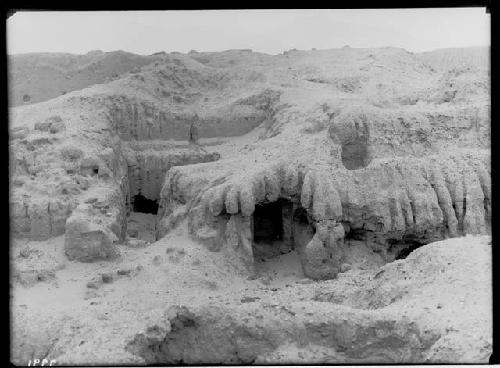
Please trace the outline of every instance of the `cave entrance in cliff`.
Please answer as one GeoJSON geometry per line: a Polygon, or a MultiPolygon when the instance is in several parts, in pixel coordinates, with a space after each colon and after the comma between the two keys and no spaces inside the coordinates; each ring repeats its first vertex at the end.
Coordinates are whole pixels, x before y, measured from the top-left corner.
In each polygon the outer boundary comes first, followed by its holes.
{"type": "Polygon", "coordinates": [[[138,212],[143,213],[152,214],[156,215],[158,212],[158,201],[149,199],[139,193],[133,197],[133,201],[132,206],[134,212],[138,212]]]}
{"type": "Polygon", "coordinates": [[[314,233],[314,228],[311,223],[306,210],[301,207],[300,205],[289,200],[280,198],[276,202],[266,203],[256,205],[253,217],[253,250],[255,262],[263,262],[292,252],[297,248],[305,245],[311,240],[314,233]]]}
{"type": "Polygon", "coordinates": [[[280,240],[283,238],[283,230],[282,207],[280,202],[273,202],[271,203],[258,205],[255,207],[254,218],[254,241],[258,243],[263,242],[270,242],[280,240]]]}
{"type": "Polygon", "coordinates": [[[399,260],[404,259],[410,255],[413,251],[419,248],[428,243],[429,242],[411,235],[407,235],[400,240],[393,240],[389,239],[388,242],[390,245],[388,249],[388,253],[392,254],[395,260],[399,260]]]}

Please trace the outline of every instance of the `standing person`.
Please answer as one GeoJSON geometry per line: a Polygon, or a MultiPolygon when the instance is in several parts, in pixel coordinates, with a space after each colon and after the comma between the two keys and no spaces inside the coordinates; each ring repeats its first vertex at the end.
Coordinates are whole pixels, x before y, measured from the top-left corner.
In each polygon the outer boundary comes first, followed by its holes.
{"type": "Polygon", "coordinates": [[[199,118],[197,114],[195,114],[193,121],[191,124],[189,131],[189,143],[192,144],[198,144],[198,140],[199,136],[198,127],[199,118]]]}

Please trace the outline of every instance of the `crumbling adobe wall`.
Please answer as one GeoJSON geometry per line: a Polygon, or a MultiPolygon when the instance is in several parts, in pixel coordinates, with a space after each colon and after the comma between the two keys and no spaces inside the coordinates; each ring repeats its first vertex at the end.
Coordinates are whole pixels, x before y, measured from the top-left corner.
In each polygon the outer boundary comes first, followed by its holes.
{"type": "Polygon", "coordinates": [[[126,228],[126,212],[125,201],[129,188],[126,162],[121,150],[121,141],[100,117],[102,111],[97,108],[92,111],[92,119],[90,125],[76,115],[73,106],[66,108],[67,100],[60,100],[58,110],[65,113],[55,116],[52,109],[46,109],[48,102],[31,107],[21,108],[14,117],[12,131],[19,134],[11,134],[11,164],[10,168],[11,190],[11,235],[17,237],[27,237],[33,240],[45,240],[55,236],[66,234],[66,251],[70,259],[90,260],[108,257],[108,251],[103,249],[113,248],[115,243],[124,239],[126,228]]]}
{"type": "Polygon", "coordinates": [[[127,164],[121,150],[115,151],[109,150],[105,153],[100,155],[101,162],[99,170],[105,171],[110,167],[109,176],[101,175],[100,186],[95,192],[96,196],[80,202],[66,222],[65,251],[69,259],[75,259],[81,261],[93,261],[99,259],[107,259],[114,258],[120,254],[116,245],[125,240],[127,225],[127,211],[126,200],[129,196],[129,188],[127,164]]]}
{"type": "Polygon", "coordinates": [[[271,119],[272,107],[279,99],[279,92],[275,91],[265,90],[263,92],[222,105],[208,109],[207,108],[177,104],[168,108],[161,106],[165,104],[154,103],[125,96],[114,96],[109,98],[109,110],[106,118],[124,141],[162,139],[187,140],[191,123],[199,117],[198,124],[200,138],[240,136],[247,133],[265,121],[271,119]]]}

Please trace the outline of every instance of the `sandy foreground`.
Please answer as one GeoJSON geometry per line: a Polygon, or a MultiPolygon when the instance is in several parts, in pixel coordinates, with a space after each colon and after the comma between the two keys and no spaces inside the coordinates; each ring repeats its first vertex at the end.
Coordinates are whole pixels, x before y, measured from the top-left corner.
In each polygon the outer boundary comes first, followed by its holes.
{"type": "Polygon", "coordinates": [[[188,239],[185,226],[144,248],[135,249],[122,246],[120,258],[113,262],[82,263],[67,261],[63,252],[64,236],[44,242],[15,241],[12,246],[14,280],[11,293],[13,343],[12,350],[14,362],[25,365],[34,357],[54,359],[60,364],[216,363],[250,364],[392,362],[487,362],[491,351],[491,253],[490,236],[456,238],[425,245],[406,258],[383,266],[363,269],[362,263],[332,280],[315,282],[304,278],[294,252],[261,264],[255,277],[241,274],[226,261],[222,253],[211,252],[188,239]]]}

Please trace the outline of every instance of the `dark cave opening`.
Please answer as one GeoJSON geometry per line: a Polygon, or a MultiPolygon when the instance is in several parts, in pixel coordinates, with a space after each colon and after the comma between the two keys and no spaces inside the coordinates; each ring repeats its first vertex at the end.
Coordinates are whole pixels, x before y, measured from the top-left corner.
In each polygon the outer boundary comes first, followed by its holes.
{"type": "Polygon", "coordinates": [[[413,242],[415,243],[411,243],[408,247],[402,249],[396,254],[395,259],[396,260],[404,259],[409,256],[412,252],[425,244],[422,244],[417,242],[413,242]]]}
{"type": "Polygon", "coordinates": [[[301,247],[305,247],[312,238],[315,232],[315,229],[308,215],[307,211],[298,204],[287,199],[279,199],[275,202],[256,205],[253,217],[253,250],[255,261],[265,261],[268,259],[289,253],[301,247]]]}
{"type": "Polygon", "coordinates": [[[258,205],[255,207],[253,228],[254,234],[254,243],[270,243],[283,240],[283,228],[282,205],[279,201],[266,204],[258,205]]]}
{"type": "Polygon", "coordinates": [[[253,215],[253,249],[254,259],[258,262],[264,262],[269,259],[276,257],[283,253],[281,249],[283,246],[283,237],[284,233],[283,226],[283,210],[281,201],[257,205],[253,215]]]}
{"type": "Polygon", "coordinates": [[[355,229],[351,228],[349,223],[346,222],[346,223],[341,224],[344,226],[345,232],[345,240],[365,241],[367,236],[366,237],[367,230],[363,229],[355,229]]]}
{"type": "Polygon", "coordinates": [[[422,240],[410,235],[404,237],[400,240],[388,239],[388,242],[390,245],[387,252],[394,254],[394,260],[399,260],[407,258],[413,251],[428,243],[422,240]]]}
{"type": "Polygon", "coordinates": [[[141,194],[139,193],[133,197],[133,204],[132,202],[133,211],[136,212],[154,214],[156,215],[158,213],[158,209],[159,205],[157,200],[151,200],[145,197],[141,194]]]}

